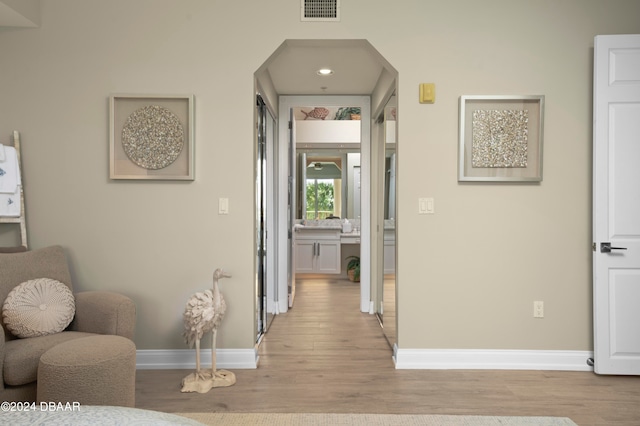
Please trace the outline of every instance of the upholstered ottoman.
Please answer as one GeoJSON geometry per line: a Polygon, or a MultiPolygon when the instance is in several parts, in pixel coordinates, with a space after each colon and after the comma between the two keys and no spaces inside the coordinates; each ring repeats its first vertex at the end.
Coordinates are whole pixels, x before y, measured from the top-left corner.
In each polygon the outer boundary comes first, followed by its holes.
{"type": "Polygon", "coordinates": [[[37,383],[37,402],[76,402],[82,405],[102,405],[135,407],[135,387],[136,347],[132,341],[124,337],[112,335],[97,335],[64,342],[43,353],[39,361],[37,383]]]}

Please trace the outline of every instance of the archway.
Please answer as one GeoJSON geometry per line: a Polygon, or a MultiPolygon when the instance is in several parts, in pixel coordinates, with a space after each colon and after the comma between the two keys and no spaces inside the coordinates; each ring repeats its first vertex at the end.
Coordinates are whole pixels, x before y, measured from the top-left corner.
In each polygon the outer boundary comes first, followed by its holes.
{"type": "MultiPolygon", "coordinates": [[[[257,300],[276,314],[287,311],[289,290],[292,278],[292,229],[297,219],[292,215],[294,195],[293,181],[295,177],[291,175],[292,151],[294,147],[289,146],[289,116],[282,108],[289,98],[297,96],[318,96],[317,100],[330,96],[366,97],[370,113],[369,118],[362,121],[363,134],[368,134],[368,164],[363,164],[361,235],[361,290],[360,311],[383,315],[382,288],[385,254],[396,253],[395,237],[393,250],[384,249],[385,208],[382,204],[389,201],[384,194],[389,185],[385,180],[386,169],[385,148],[386,122],[380,120],[390,99],[397,93],[397,71],[365,40],[285,40],[255,73],[255,93],[263,99],[266,107],[277,123],[277,145],[266,148],[272,150],[272,163],[266,167],[271,180],[263,179],[265,196],[272,204],[264,207],[267,216],[265,234],[274,238],[267,239],[266,248],[264,286],[265,300],[257,300]],[[322,68],[330,68],[333,72],[324,77],[317,71],[322,68]]],[[[384,319],[396,323],[396,317],[384,319]]],[[[262,232],[257,226],[255,232],[262,232]]],[[[390,340],[392,346],[396,343],[390,340]]]]}

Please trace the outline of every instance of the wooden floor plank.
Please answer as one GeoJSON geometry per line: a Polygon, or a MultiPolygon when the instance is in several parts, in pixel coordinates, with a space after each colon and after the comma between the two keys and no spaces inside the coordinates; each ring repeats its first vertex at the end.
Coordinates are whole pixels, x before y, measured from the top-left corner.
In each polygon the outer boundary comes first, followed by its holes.
{"type": "Polygon", "coordinates": [[[359,312],[359,286],[348,281],[313,279],[298,282],[294,309],[275,318],[259,349],[260,362],[257,370],[234,370],[238,381],[234,386],[214,389],[206,394],[180,393],[180,381],[190,370],[141,370],[137,372],[136,407],[168,412],[322,412],[345,413],[434,414],[550,416],[568,417],[581,426],[597,425],[640,426],[640,377],[618,376],[599,376],[589,372],[484,370],[396,370],[391,357],[392,353],[375,316],[359,312]]]}

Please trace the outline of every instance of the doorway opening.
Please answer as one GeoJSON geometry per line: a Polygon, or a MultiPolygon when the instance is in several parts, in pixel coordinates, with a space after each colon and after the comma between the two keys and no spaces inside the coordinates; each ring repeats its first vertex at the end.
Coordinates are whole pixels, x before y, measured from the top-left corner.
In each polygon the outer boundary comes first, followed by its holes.
{"type": "MultiPolygon", "coordinates": [[[[309,96],[279,96],[279,117],[289,117],[288,121],[279,120],[279,149],[287,152],[287,164],[280,163],[286,175],[291,194],[287,200],[289,240],[288,279],[279,282],[279,294],[287,294],[286,309],[293,307],[297,274],[327,274],[335,277],[342,274],[346,279],[345,261],[342,251],[351,252],[354,247],[344,245],[341,232],[334,232],[332,236],[323,231],[326,227],[339,228],[348,219],[359,232],[358,246],[362,249],[355,252],[361,258],[360,291],[360,304],[353,307],[364,312],[370,312],[371,258],[370,172],[371,167],[370,108],[370,96],[330,96],[313,95],[309,96]],[[333,199],[333,218],[329,218],[331,212],[320,211],[316,217],[305,218],[308,209],[305,183],[309,183],[306,175],[321,176],[326,170],[328,174],[333,168],[339,175],[340,185],[334,188],[339,194],[339,200],[333,199]],[[357,108],[360,113],[360,120],[335,120],[342,108],[357,108]],[[322,119],[305,119],[308,111],[321,110],[328,115],[322,119]],[[353,189],[354,175],[360,175],[360,184],[357,192],[353,189]],[[339,162],[341,167],[339,171],[331,164],[339,162]],[[336,206],[339,206],[340,216],[336,217],[336,206]],[[320,163],[321,170],[316,170],[316,163],[320,163]],[[313,246],[309,246],[309,239],[313,240],[313,246]]],[[[280,304],[285,305],[285,300],[280,299],[280,304]]]]}
{"type": "MultiPolygon", "coordinates": [[[[255,73],[255,93],[260,96],[275,122],[276,132],[274,143],[265,145],[267,178],[262,180],[265,208],[271,215],[265,222],[265,230],[256,225],[256,242],[264,237],[266,274],[262,283],[257,284],[256,293],[266,295],[256,299],[275,315],[288,311],[295,295],[294,233],[304,220],[335,220],[341,223],[346,219],[357,221],[360,240],[360,306],[353,309],[385,317],[385,323],[396,323],[397,319],[383,313],[383,283],[386,269],[383,264],[383,252],[396,252],[395,223],[389,228],[384,204],[389,183],[384,180],[389,161],[385,156],[385,124],[376,121],[397,91],[397,71],[365,40],[286,40],[255,73]],[[326,118],[320,115],[331,108],[361,108],[358,124],[360,139],[356,146],[349,146],[352,142],[334,141],[320,147],[318,139],[306,146],[295,144],[296,123],[323,123],[326,118]],[[295,108],[303,108],[312,118],[294,120],[295,108]],[[386,235],[393,233],[393,249],[388,249],[386,235]],[[351,157],[358,151],[361,163],[355,166],[351,157]],[[361,196],[350,201],[350,196],[359,190],[361,196]],[[320,177],[324,169],[333,173],[328,177],[320,177]],[[320,69],[330,69],[329,73],[322,75],[320,69]],[[303,178],[298,171],[304,171],[309,174],[303,178]]],[[[257,335],[261,333],[258,320],[256,321],[257,335]]],[[[397,309],[386,311],[395,316],[397,309]]],[[[397,153],[394,162],[397,171],[397,153]]],[[[264,273],[257,269],[257,275],[264,273]]]]}

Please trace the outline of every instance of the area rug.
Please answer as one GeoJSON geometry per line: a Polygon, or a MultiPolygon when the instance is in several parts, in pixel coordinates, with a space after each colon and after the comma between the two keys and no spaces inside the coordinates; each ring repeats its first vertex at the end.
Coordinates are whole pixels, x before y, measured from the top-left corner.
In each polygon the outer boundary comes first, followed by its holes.
{"type": "Polygon", "coordinates": [[[81,406],[75,403],[60,404],[52,403],[27,403],[3,402],[0,412],[0,425],[23,426],[110,426],[117,425],[128,426],[132,425],[174,426],[178,425],[187,426],[201,426],[201,423],[186,417],[162,412],[125,407],[103,406],[81,406]]]}
{"type": "Polygon", "coordinates": [[[260,413],[175,413],[207,425],[244,426],[252,425],[263,426],[277,425],[282,426],[333,426],[337,425],[362,426],[380,425],[391,426],[507,426],[577,426],[572,420],[562,417],[518,417],[484,416],[427,415],[364,414],[331,414],[327,413],[319,414],[306,413],[288,414],[260,413]]]}

